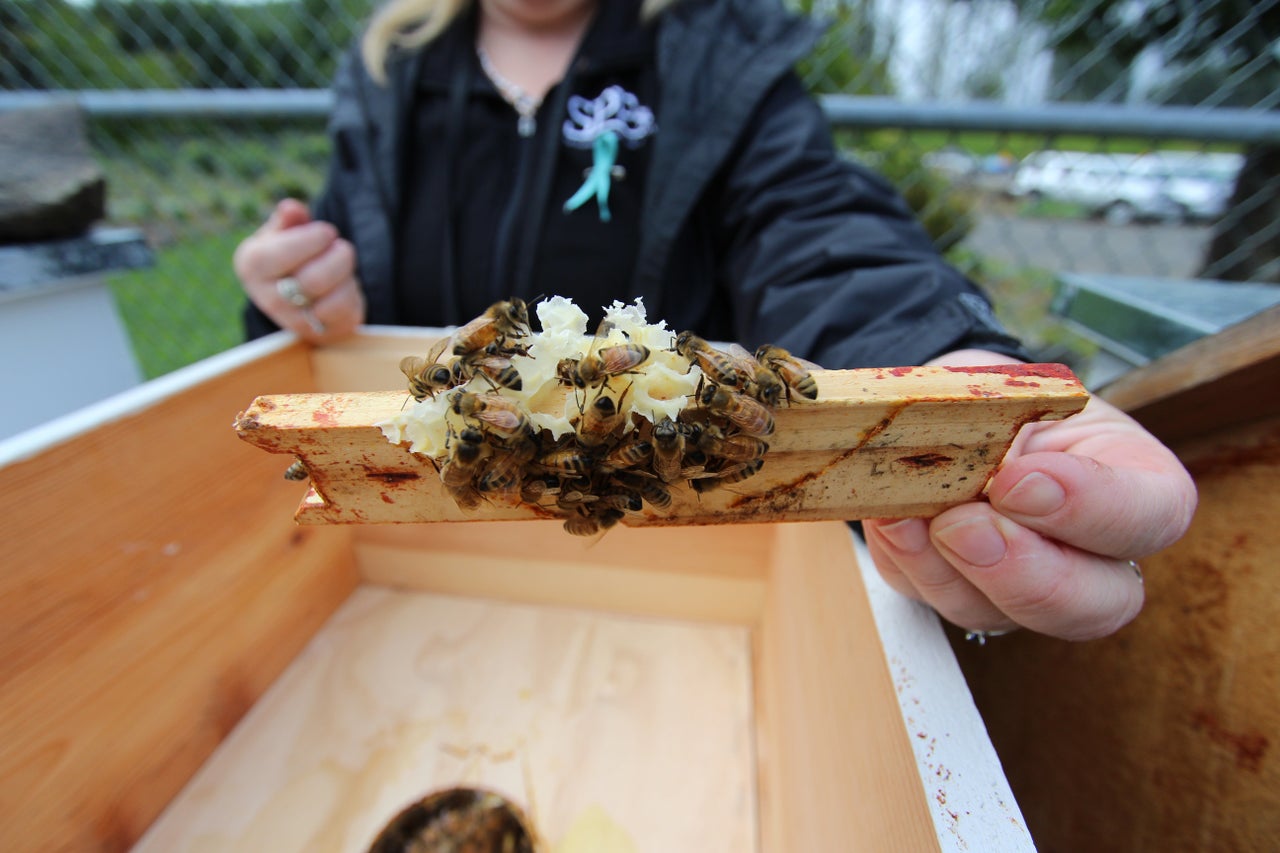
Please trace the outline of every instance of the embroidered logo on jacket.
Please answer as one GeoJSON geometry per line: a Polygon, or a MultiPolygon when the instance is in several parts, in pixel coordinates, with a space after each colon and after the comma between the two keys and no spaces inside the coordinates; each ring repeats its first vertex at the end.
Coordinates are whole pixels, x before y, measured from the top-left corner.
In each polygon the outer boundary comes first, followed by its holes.
{"type": "Polygon", "coordinates": [[[633,147],[657,131],[652,109],[641,104],[637,96],[618,85],[606,87],[594,100],[575,95],[568,99],[567,108],[568,116],[563,125],[563,136],[567,143],[575,147],[588,148],[593,146],[597,138],[607,131],[612,131],[633,147]]]}
{"type": "Polygon", "coordinates": [[[657,130],[652,110],[641,104],[637,96],[614,84],[606,88],[594,100],[572,95],[567,102],[568,117],[563,124],[563,135],[568,145],[592,149],[592,166],[585,175],[583,184],[563,206],[566,213],[576,210],[592,198],[596,199],[600,221],[607,222],[611,219],[608,201],[612,180],[625,174],[620,166],[615,165],[620,141],[624,141],[631,147],[637,146],[657,130]]]}

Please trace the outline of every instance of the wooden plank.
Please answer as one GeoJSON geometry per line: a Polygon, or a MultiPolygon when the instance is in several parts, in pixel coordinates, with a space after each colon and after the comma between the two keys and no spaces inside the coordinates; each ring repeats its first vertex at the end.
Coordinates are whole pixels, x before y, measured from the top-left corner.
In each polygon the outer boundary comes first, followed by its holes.
{"type": "Polygon", "coordinates": [[[245,720],[137,848],[138,853],[198,851],[361,851],[398,809],[437,787],[462,784],[492,786],[523,806],[551,851],[602,853],[633,851],[716,851],[746,853],[756,850],[749,637],[746,627],[686,624],[365,587],[357,591],[245,720]]]}
{"type": "Polygon", "coordinates": [[[311,351],[311,365],[315,391],[342,392],[385,390],[402,390],[405,386],[405,378],[397,366],[401,359],[408,354],[426,355],[434,343],[448,333],[443,329],[404,327],[365,327],[358,335],[339,342],[315,348],[311,351]]]}
{"type": "Polygon", "coordinates": [[[527,603],[568,606],[639,615],[741,624],[754,624],[763,605],[773,531],[761,526],[748,529],[678,527],[613,529],[597,540],[566,536],[559,523],[498,521],[486,526],[481,536],[475,526],[444,523],[409,525],[373,525],[360,528],[354,539],[361,577],[367,582],[395,587],[527,603]]]}
{"type": "Polygon", "coordinates": [[[922,603],[902,596],[882,579],[861,539],[852,536],[866,592],[877,627],[882,653],[890,668],[900,710],[916,760],[925,795],[942,852],[963,853],[970,851],[999,851],[1003,853],[1029,853],[1036,848],[975,703],[935,610],[922,603]]]}
{"type": "Polygon", "coordinates": [[[1166,444],[1189,439],[1235,424],[1280,415],[1280,306],[1276,306],[1213,336],[1200,339],[1148,365],[1130,372],[1100,390],[1100,396],[1134,416],[1166,444]]]}
{"type": "Polygon", "coordinates": [[[134,842],[356,583],[347,530],[299,530],[280,507],[299,486],[281,479],[282,460],[252,452],[230,438],[225,412],[253,388],[296,388],[308,384],[306,350],[297,346],[206,381],[0,467],[0,514],[5,526],[5,567],[0,576],[0,845],[5,849],[60,850],[125,850],[134,842]]]}
{"type": "Polygon", "coordinates": [[[845,525],[828,523],[778,526],[766,607],[756,634],[756,688],[762,848],[769,853],[827,851],[939,850],[938,841],[924,798],[925,792],[912,750],[845,525]]]}
{"type": "MultiPolygon", "coordinates": [[[[646,525],[926,516],[979,496],[1018,430],[1028,422],[1066,417],[1082,409],[1089,395],[1062,365],[1003,365],[977,368],[929,367],[817,372],[819,401],[780,408],[763,470],[751,479],[701,495],[679,484],[670,509],[646,508],[623,519],[625,524],[646,525]]],[[[405,404],[404,392],[259,396],[235,421],[240,437],[270,452],[296,454],[309,465],[313,488],[295,516],[300,523],[414,522],[544,518],[553,514],[538,506],[502,507],[486,505],[471,513],[461,512],[443,489],[433,462],[389,443],[375,425],[393,416],[405,404]]]]}

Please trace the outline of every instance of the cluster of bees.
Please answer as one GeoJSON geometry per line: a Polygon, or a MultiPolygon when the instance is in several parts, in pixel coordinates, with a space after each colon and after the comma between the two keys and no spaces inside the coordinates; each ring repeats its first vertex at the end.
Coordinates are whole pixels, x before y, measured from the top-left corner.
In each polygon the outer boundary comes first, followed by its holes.
{"type": "Polygon", "coordinates": [[[402,810],[377,836],[368,849],[368,853],[487,853],[494,850],[503,853],[533,853],[537,843],[523,813],[513,804],[495,792],[478,788],[449,788],[434,793],[402,810]]]}
{"type": "Polygon", "coordinates": [[[521,391],[522,380],[512,358],[527,354],[531,334],[527,306],[521,299],[513,299],[496,303],[437,346],[426,358],[408,356],[400,362],[411,395],[419,401],[445,393],[447,429],[445,452],[437,461],[444,487],[464,512],[488,504],[500,506],[531,505],[564,519],[564,528],[573,535],[590,536],[611,528],[629,512],[641,512],[645,502],[661,510],[672,505],[671,487],[685,480],[697,494],[742,481],[760,471],[775,427],[773,409],[796,398],[817,399],[817,383],[801,362],[779,347],[761,346],[753,357],[724,352],[688,331],[676,335],[671,349],[702,372],[699,388],[675,420],[665,416],[654,422],[626,407],[634,376],[642,373],[653,352],[640,343],[606,343],[607,325],[600,328],[584,356],[559,360],[556,380],[575,396],[579,413],[570,420],[574,431],[557,439],[534,425],[521,403],[501,390],[521,391]],[[474,392],[462,387],[478,376],[491,390],[474,392]],[[450,345],[452,357],[445,363],[438,359],[450,345]]]}

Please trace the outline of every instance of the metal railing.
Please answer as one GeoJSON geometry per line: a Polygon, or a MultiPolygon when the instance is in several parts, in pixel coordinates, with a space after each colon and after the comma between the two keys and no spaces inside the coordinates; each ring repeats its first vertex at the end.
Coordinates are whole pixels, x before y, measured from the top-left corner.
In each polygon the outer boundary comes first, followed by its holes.
{"type": "MultiPolygon", "coordinates": [[[[940,130],[958,133],[980,131],[1039,134],[1047,136],[1066,134],[1231,143],[1248,145],[1280,142],[1280,112],[1241,108],[1162,106],[1080,103],[1053,103],[1036,106],[1012,106],[998,102],[968,101],[962,103],[906,102],[891,97],[826,94],[818,96],[833,126],[845,128],[896,128],[906,130],[940,130]]],[[[41,107],[70,101],[80,106],[90,117],[108,119],[205,119],[226,121],[267,118],[324,120],[333,104],[332,94],[326,89],[182,89],[174,90],[118,90],[0,91],[0,112],[41,107]]]]}
{"type": "MultiPolygon", "coordinates": [[[[1104,169],[1128,168],[1136,156],[1161,151],[1210,163],[1280,146],[1280,0],[1127,3],[1122,0],[966,0],[794,0],[792,6],[832,21],[826,36],[799,71],[823,102],[842,148],[893,180],[951,260],[995,293],[1008,322],[1033,339],[1056,334],[1043,323],[1055,275],[1065,272],[1130,274],[1177,278],[1226,275],[1262,282],[1280,279],[1280,177],[1263,169],[1220,210],[1188,204],[1145,210],[1123,199],[1106,204],[1028,188],[1026,163],[1057,151],[1104,169]]],[[[153,376],[239,341],[240,290],[230,271],[230,252],[282,195],[308,197],[320,188],[328,156],[322,123],[332,101],[326,87],[336,61],[373,6],[372,0],[277,0],[246,4],[183,0],[0,0],[0,112],[71,98],[88,113],[95,153],[107,175],[109,223],[142,228],[157,253],[154,269],[113,277],[112,284],[146,372],[153,376]]]]}

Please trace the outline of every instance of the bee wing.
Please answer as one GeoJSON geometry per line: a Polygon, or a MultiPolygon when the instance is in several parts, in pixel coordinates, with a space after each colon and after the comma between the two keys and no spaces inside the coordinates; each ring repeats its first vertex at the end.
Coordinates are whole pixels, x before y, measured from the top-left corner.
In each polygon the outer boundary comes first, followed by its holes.
{"type": "Polygon", "coordinates": [[[399,370],[409,378],[413,379],[421,369],[425,367],[429,362],[420,357],[411,355],[402,358],[399,364],[399,370]]]}
{"type": "Polygon", "coordinates": [[[512,360],[508,357],[497,355],[487,355],[482,357],[472,360],[473,364],[484,369],[500,371],[512,366],[512,360]]]}
{"type": "Polygon", "coordinates": [[[605,341],[614,327],[610,321],[606,319],[601,321],[597,328],[587,349],[583,356],[583,360],[590,358],[600,346],[601,342],[605,341]]]}
{"type": "Polygon", "coordinates": [[[476,416],[483,421],[502,431],[510,432],[518,430],[522,422],[521,417],[518,412],[507,409],[500,409],[491,407],[477,412],[476,416]]]}
{"type": "Polygon", "coordinates": [[[448,340],[454,354],[460,355],[476,351],[486,346],[497,338],[497,334],[494,317],[483,315],[473,319],[458,329],[454,333],[448,340]]]}
{"type": "Polygon", "coordinates": [[[427,364],[438,362],[441,356],[452,341],[452,337],[445,337],[438,341],[433,345],[426,358],[427,364]]]}
{"type": "Polygon", "coordinates": [[[738,380],[738,387],[745,387],[750,383],[756,381],[759,363],[738,344],[732,344],[727,353],[738,380]]]}

